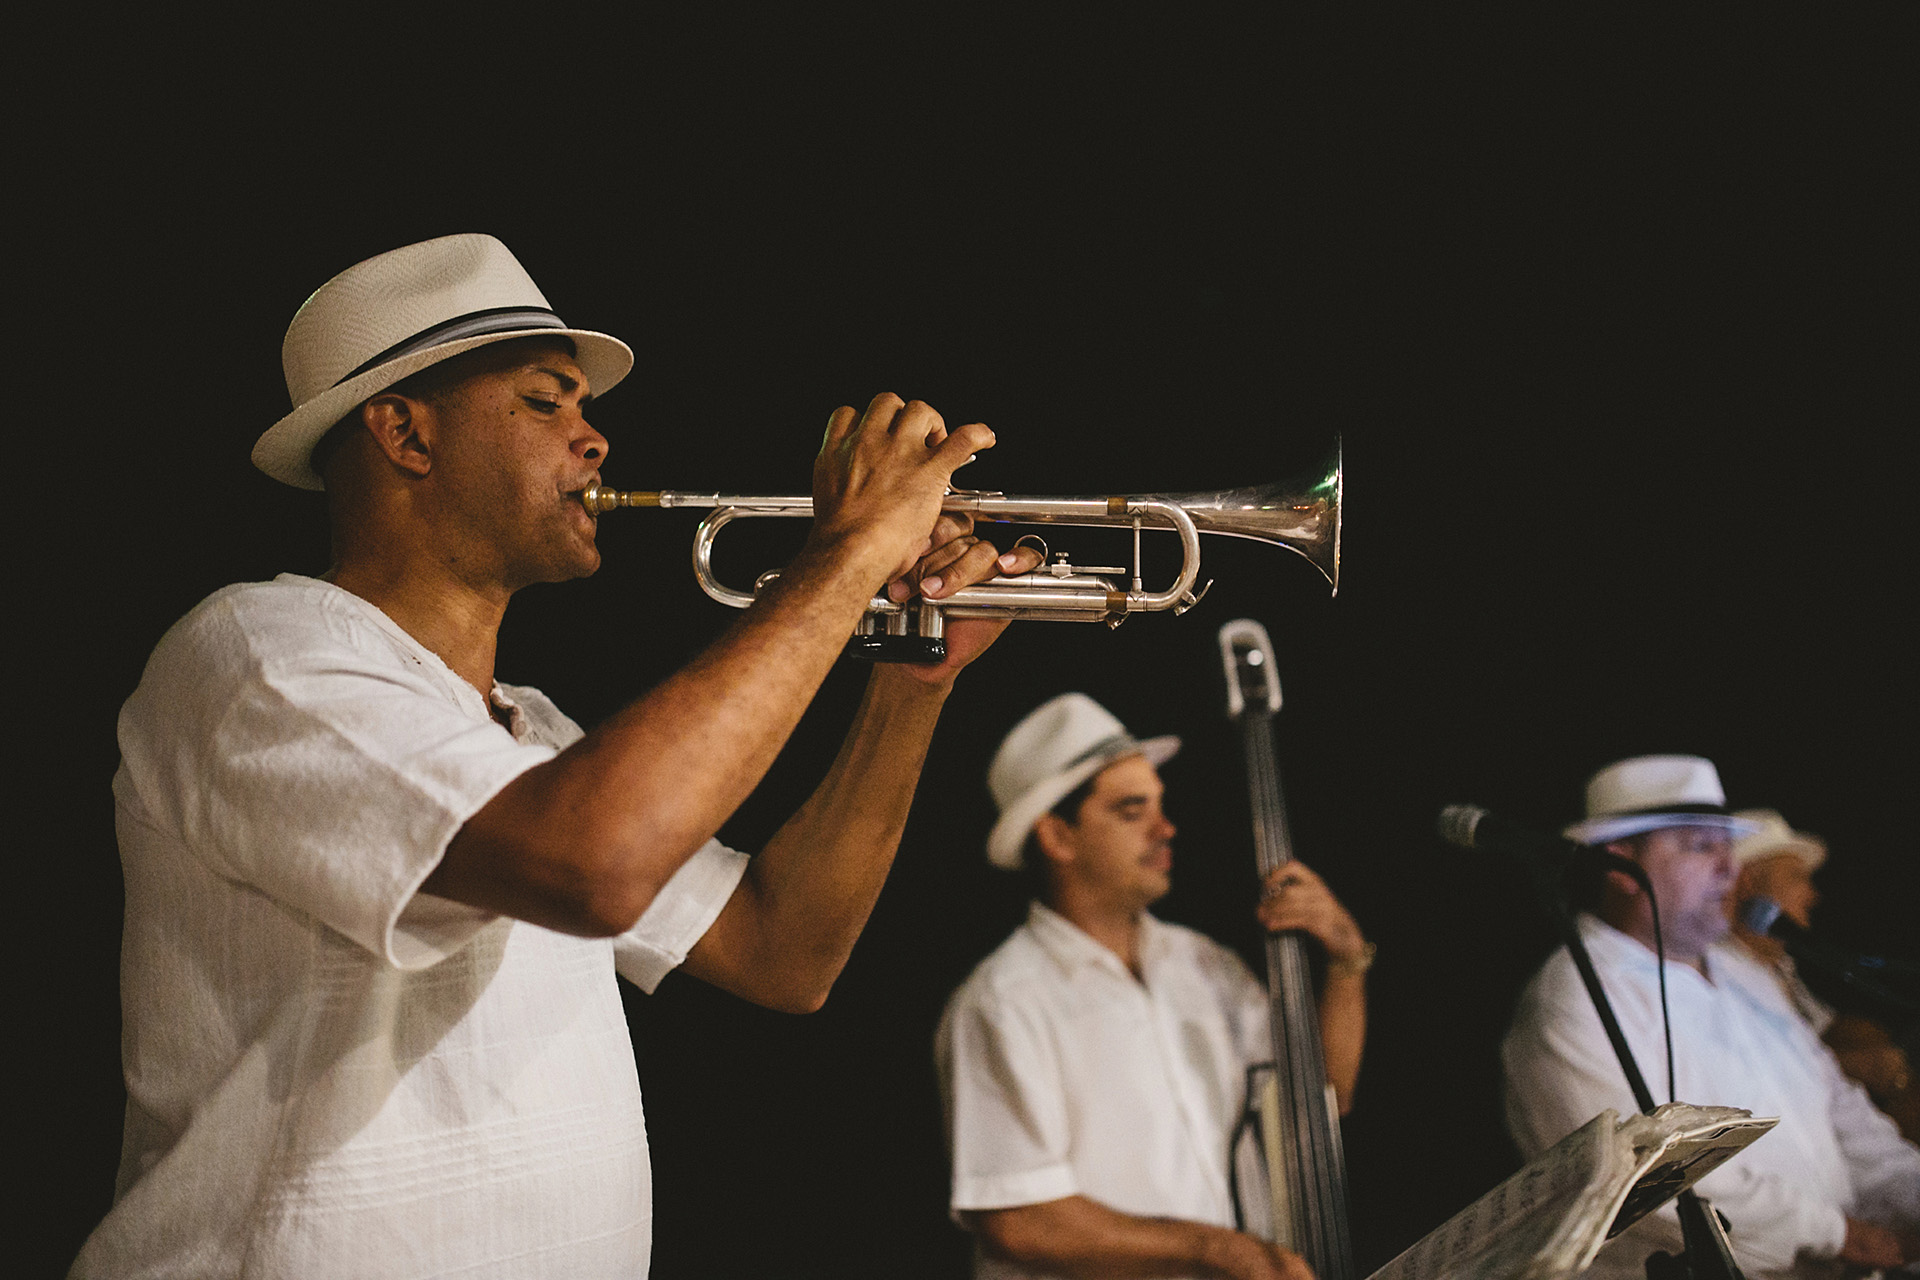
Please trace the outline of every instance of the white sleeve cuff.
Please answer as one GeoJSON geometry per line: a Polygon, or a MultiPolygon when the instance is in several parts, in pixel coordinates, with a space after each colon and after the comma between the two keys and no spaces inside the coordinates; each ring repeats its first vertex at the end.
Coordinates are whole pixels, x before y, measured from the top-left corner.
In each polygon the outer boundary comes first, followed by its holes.
{"type": "Polygon", "coordinates": [[[953,1183],[951,1207],[953,1212],[1000,1209],[1048,1202],[1079,1194],[1079,1188],[1071,1166],[1063,1163],[1023,1172],[991,1175],[956,1175],[953,1183]]]}
{"type": "Polygon", "coordinates": [[[668,973],[684,961],[687,953],[712,924],[733,894],[749,863],[748,857],[711,839],[677,870],[632,928],[613,940],[617,972],[643,990],[651,993],[668,973]]]}
{"type": "Polygon", "coordinates": [[[415,891],[399,913],[388,934],[387,960],[402,970],[420,969],[439,963],[457,952],[485,927],[500,917],[483,909],[421,891],[415,891]]]}

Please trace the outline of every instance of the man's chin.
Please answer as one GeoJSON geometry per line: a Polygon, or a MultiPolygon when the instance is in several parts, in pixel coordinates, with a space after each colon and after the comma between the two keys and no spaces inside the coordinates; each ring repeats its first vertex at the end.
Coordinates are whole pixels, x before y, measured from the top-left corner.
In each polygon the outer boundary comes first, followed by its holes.
{"type": "Polygon", "coordinates": [[[601,558],[596,548],[588,547],[585,555],[577,553],[564,557],[558,557],[542,565],[535,571],[525,575],[525,582],[554,584],[589,577],[597,572],[601,564],[601,558]]]}

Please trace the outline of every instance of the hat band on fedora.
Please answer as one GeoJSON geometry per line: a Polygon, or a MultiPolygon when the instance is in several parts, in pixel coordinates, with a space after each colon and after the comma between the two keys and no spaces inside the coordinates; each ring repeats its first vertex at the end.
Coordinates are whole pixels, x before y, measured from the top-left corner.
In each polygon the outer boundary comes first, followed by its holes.
{"type": "Polygon", "coordinates": [[[1139,747],[1139,743],[1128,733],[1122,732],[1101,740],[1081,752],[1060,768],[1059,772],[1065,772],[1094,759],[1112,755],[1116,756],[1139,747]]]}
{"type": "Polygon", "coordinates": [[[1708,803],[1679,803],[1626,810],[1621,810],[1592,816],[1599,818],[1643,816],[1665,814],[1694,814],[1727,816],[1729,812],[1724,806],[1708,803]]]}
{"type": "Polygon", "coordinates": [[[442,322],[387,348],[342,376],[333,386],[338,386],[378,366],[428,348],[490,333],[537,328],[565,329],[566,325],[554,312],[542,308],[520,307],[500,307],[471,312],[442,322]]]}

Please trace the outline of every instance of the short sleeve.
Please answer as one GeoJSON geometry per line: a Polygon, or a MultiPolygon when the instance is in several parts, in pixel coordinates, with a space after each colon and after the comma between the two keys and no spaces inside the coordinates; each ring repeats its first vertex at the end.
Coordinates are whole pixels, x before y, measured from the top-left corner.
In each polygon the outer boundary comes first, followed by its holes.
{"type": "Polygon", "coordinates": [[[1067,1101],[1059,1063],[1045,1028],[1017,1003],[962,988],[950,1005],[935,1044],[945,1097],[952,1162],[951,1210],[955,1213],[1043,1203],[1080,1193],[1071,1160],[1067,1101]]]}
{"type": "Polygon", "coordinates": [[[521,744],[483,711],[463,707],[446,685],[451,674],[386,632],[353,597],[324,583],[282,583],[230,587],[202,604],[163,638],[118,723],[123,762],[146,819],[179,841],[214,872],[318,920],[400,968],[421,968],[444,956],[489,918],[457,904],[419,911],[412,931],[395,925],[459,828],[513,778],[556,754],[551,746],[521,744]]]}
{"type": "Polygon", "coordinates": [[[631,929],[613,940],[617,972],[643,990],[651,993],[668,973],[684,961],[687,953],[712,924],[733,893],[748,866],[749,857],[710,839],[675,872],[631,929]]]}

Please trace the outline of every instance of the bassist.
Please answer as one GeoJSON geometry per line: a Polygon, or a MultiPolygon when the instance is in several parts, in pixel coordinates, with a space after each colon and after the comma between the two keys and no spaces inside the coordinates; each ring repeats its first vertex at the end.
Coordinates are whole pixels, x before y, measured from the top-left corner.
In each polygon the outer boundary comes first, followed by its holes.
{"type": "MultiPolygon", "coordinates": [[[[1160,921],[1146,909],[1170,889],[1174,827],[1164,813],[1158,767],[1178,750],[1177,738],[1133,739],[1111,714],[1083,694],[1065,694],[1041,706],[1007,734],[988,773],[1001,816],[988,842],[992,863],[1028,874],[1036,897],[1027,922],[978,967],[949,1002],[936,1042],[953,1157],[952,1210],[977,1235],[976,1277],[1075,1275],[1299,1277],[1311,1273],[1298,1256],[1236,1229],[1227,1168],[1248,1066],[1271,1058],[1268,994],[1234,952],[1194,931],[1160,921]]],[[[1372,951],[1352,918],[1313,872],[1292,861],[1269,877],[1258,917],[1267,929],[1304,930],[1325,946],[1329,962],[1319,1010],[1327,1073],[1344,1110],[1351,1100],[1365,1032],[1365,968],[1372,951]]]]}

